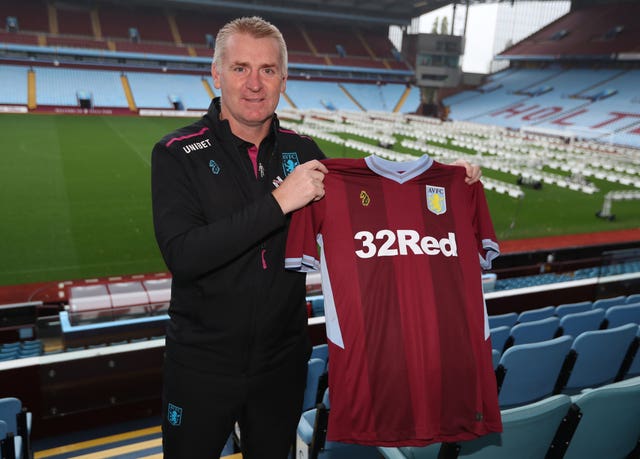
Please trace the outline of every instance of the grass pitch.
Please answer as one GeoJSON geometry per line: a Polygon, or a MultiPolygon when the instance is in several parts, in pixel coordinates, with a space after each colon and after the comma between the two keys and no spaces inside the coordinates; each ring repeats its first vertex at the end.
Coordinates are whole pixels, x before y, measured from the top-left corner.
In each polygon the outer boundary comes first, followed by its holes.
{"type": "MultiPolygon", "coordinates": [[[[0,213],[2,217],[0,244],[0,285],[5,285],[166,271],[153,234],[150,189],[150,157],[153,144],[167,133],[192,121],[184,118],[160,118],[54,115],[6,115],[0,115],[0,134],[3,144],[0,160],[0,213]]],[[[542,190],[525,190],[525,199],[518,200],[486,191],[499,240],[640,227],[639,205],[637,201],[615,202],[612,210],[618,218],[613,222],[598,219],[593,215],[601,208],[604,192],[625,187],[602,182],[596,184],[602,191],[592,197],[545,184],[542,190]]],[[[359,155],[319,140],[320,145],[330,156],[359,155]]],[[[486,176],[514,182],[516,178],[485,169],[486,176]]]]}

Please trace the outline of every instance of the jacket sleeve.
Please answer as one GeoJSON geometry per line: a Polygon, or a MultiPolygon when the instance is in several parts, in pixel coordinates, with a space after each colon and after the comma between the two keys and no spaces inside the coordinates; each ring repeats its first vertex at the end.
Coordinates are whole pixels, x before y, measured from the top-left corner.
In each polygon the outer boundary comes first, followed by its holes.
{"type": "Polygon", "coordinates": [[[249,250],[270,234],[285,225],[286,219],[271,192],[231,214],[211,222],[206,220],[195,184],[191,180],[187,170],[187,164],[163,144],[158,142],[152,152],[151,176],[153,219],[156,238],[161,252],[166,264],[174,276],[184,279],[192,279],[223,266],[249,250]]]}

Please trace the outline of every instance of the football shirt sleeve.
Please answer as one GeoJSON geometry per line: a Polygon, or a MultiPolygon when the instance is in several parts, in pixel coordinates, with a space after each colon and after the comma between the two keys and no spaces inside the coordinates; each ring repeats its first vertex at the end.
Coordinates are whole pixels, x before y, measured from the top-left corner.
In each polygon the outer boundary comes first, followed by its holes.
{"type": "Polygon", "coordinates": [[[295,270],[302,272],[312,272],[320,270],[320,263],[318,253],[318,246],[316,240],[319,224],[318,214],[322,205],[322,201],[318,201],[310,204],[294,212],[292,216],[289,228],[285,253],[285,269],[295,270]]]}
{"type": "Polygon", "coordinates": [[[500,253],[486,198],[481,182],[476,182],[473,186],[474,215],[473,221],[481,267],[486,270],[490,269],[493,261],[500,253]]]}

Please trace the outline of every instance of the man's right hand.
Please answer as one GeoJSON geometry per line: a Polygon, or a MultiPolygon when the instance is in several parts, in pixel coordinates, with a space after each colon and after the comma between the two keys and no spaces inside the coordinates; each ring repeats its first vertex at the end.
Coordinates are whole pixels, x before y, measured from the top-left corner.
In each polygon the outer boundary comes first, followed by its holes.
{"type": "Polygon", "coordinates": [[[298,165],[272,193],[278,203],[284,214],[286,214],[303,207],[311,201],[316,201],[322,198],[325,194],[323,181],[324,175],[329,172],[324,164],[317,160],[314,160],[298,165]]]}

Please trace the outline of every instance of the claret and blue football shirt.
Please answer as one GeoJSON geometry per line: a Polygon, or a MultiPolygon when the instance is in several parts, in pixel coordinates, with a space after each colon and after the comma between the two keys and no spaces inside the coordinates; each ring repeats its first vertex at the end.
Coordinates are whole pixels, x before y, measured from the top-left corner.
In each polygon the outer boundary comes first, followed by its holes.
{"type": "Polygon", "coordinates": [[[398,163],[373,156],[363,159],[331,159],[322,161],[330,171],[324,178],[326,197],[294,213],[288,235],[285,268],[306,271],[321,269],[330,364],[329,381],[331,410],[327,435],[328,440],[385,446],[422,446],[430,443],[460,441],[502,430],[481,279],[481,267],[488,268],[499,251],[481,183],[466,185],[464,168],[440,164],[426,155],[414,161],[398,163]]]}

